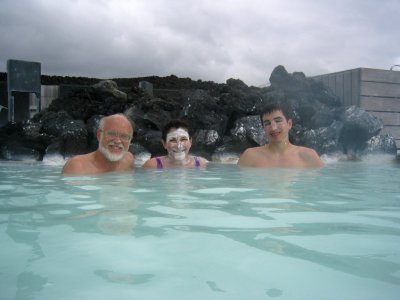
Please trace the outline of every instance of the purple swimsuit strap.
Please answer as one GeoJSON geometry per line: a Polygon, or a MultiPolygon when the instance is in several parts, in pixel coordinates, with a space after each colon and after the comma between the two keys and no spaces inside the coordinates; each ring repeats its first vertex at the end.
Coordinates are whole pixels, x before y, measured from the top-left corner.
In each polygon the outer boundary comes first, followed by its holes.
{"type": "Polygon", "coordinates": [[[156,158],[157,165],[157,169],[163,169],[163,165],[160,157],[156,157],[155,160],[156,158]]]}
{"type": "Polygon", "coordinates": [[[200,167],[200,159],[199,161],[198,157],[194,156],[195,164],[196,167],[200,167]]]}

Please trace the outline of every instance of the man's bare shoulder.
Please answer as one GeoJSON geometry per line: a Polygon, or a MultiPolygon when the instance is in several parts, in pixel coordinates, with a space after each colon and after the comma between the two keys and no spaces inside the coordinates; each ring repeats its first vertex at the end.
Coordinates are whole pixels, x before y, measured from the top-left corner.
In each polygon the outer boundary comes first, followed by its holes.
{"type": "Polygon", "coordinates": [[[247,148],[242,154],[239,158],[238,162],[238,166],[245,166],[243,167],[250,166],[256,166],[259,160],[259,156],[263,154],[265,150],[265,147],[261,146],[257,147],[247,148]]]}
{"type": "Polygon", "coordinates": [[[130,153],[132,152],[127,152],[127,153],[124,158],[127,164],[133,166],[135,158],[134,154],[130,153]]]}
{"type": "Polygon", "coordinates": [[[93,153],[88,153],[90,154],[86,154],[78,155],[74,156],[67,161],[62,170],[62,174],[71,175],[80,175],[86,173],[91,161],[92,161],[93,153]]]}
{"type": "Polygon", "coordinates": [[[301,146],[297,146],[299,156],[305,161],[308,167],[323,167],[324,165],[323,161],[320,158],[316,151],[313,149],[301,146]]]}
{"type": "Polygon", "coordinates": [[[257,146],[259,147],[254,147],[248,148],[245,150],[243,154],[249,155],[256,154],[261,154],[265,152],[265,147],[263,146],[257,146]]]}

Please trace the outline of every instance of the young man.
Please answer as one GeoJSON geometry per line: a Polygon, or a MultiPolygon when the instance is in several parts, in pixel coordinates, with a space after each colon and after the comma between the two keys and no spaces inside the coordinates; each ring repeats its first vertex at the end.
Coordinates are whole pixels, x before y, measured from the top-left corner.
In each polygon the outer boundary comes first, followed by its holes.
{"type": "Polygon", "coordinates": [[[207,160],[201,157],[189,155],[189,152],[192,145],[192,140],[189,135],[189,128],[187,124],[180,120],[172,120],[163,127],[162,134],[162,144],[168,153],[166,156],[156,157],[150,159],[144,163],[143,168],[146,169],[180,168],[204,168],[207,164],[207,160]]]}
{"type": "Polygon", "coordinates": [[[260,115],[263,128],[269,142],[266,145],[247,149],[239,158],[238,165],[242,167],[278,168],[319,168],[324,166],[324,164],[316,152],[312,149],[291,144],[289,140],[289,131],[292,126],[291,110],[286,106],[278,103],[274,103],[265,107],[260,115]]]}
{"type": "Polygon", "coordinates": [[[134,165],[134,156],[128,151],[130,143],[132,139],[133,131],[133,127],[130,121],[122,114],[115,114],[101,119],[97,133],[97,140],[100,142],[97,150],[87,154],[75,156],[68,160],[63,168],[62,173],[66,175],[86,175],[117,171],[128,171],[133,169],[134,165]]]}

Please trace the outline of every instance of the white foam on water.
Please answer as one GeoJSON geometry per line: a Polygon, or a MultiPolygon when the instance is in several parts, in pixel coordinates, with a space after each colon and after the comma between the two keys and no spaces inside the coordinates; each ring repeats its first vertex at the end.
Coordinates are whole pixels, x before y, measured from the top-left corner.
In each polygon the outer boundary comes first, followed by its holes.
{"type": "Polygon", "coordinates": [[[154,190],[141,188],[142,189],[136,189],[132,190],[132,193],[150,193],[154,192],[154,190]]]}
{"type": "Polygon", "coordinates": [[[78,186],[76,187],[83,190],[92,191],[96,190],[100,190],[103,189],[99,186],[89,185],[86,185],[82,186],[78,186]]]}
{"type": "Polygon", "coordinates": [[[91,204],[93,205],[88,205],[80,206],[77,208],[84,210],[94,210],[103,209],[105,206],[101,204],[91,204]]]}
{"type": "Polygon", "coordinates": [[[280,198],[265,198],[263,199],[246,199],[240,200],[243,202],[255,204],[265,204],[282,203],[286,203],[290,202],[293,203],[298,202],[297,200],[280,198]]]}
{"type": "Polygon", "coordinates": [[[42,163],[45,165],[54,166],[63,166],[66,162],[67,160],[61,155],[57,154],[53,154],[51,155],[48,154],[44,155],[42,163]]]}
{"type": "Polygon", "coordinates": [[[92,197],[88,195],[78,195],[74,194],[73,197],[74,198],[76,198],[87,199],[92,197]]]}
{"type": "Polygon", "coordinates": [[[50,183],[55,181],[56,180],[46,179],[38,179],[37,181],[41,183],[50,183]]]}
{"type": "MultiPolygon", "coordinates": [[[[395,163],[396,159],[395,155],[385,154],[367,154],[365,155],[361,155],[359,158],[358,156],[356,161],[357,161],[370,164],[395,163]]],[[[346,155],[342,154],[322,154],[321,159],[324,163],[328,165],[333,164],[340,162],[344,162],[349,161],[349,162],[353,162],[356,160],[352,157],[347,157],[346,155]]]]}
{"type": "Polygon", "coordinates": [[[254,191],[254,189],[244,188],[223,187],[217,187],[219,188],[208,188],[195,190],[193,191],[194,193],[205,194],[225,194],[235,192],[247,192],[254,191]]]}

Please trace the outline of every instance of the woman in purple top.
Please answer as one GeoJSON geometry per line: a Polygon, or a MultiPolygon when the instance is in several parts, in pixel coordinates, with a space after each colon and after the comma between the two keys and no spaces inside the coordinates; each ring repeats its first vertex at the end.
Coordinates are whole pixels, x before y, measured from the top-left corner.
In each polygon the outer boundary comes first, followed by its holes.
{"type": "Polygon", "coordinates": [[[187,124],[180,120],[173,120],[166,124],[162,132],[162,144],[168,153],[166,156],[155,157],[150,159],[144,163],[143,168],[148,169],[158,169],[179,167],[188,168],[202,168],[206,166],[208,161],[201,157],[189,155],[189,151],[192,145],[192,140],[189,135],[189,128],[187,124]]]}

